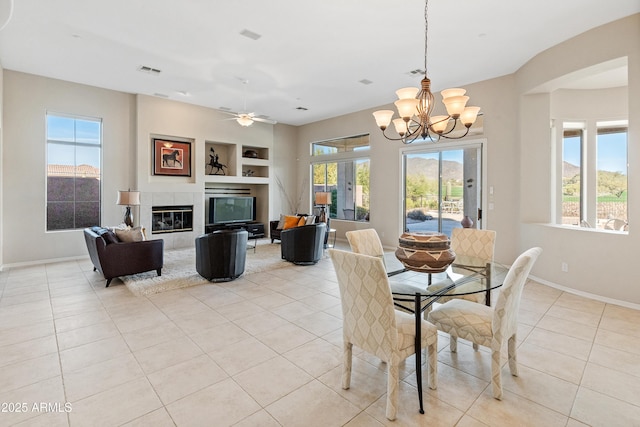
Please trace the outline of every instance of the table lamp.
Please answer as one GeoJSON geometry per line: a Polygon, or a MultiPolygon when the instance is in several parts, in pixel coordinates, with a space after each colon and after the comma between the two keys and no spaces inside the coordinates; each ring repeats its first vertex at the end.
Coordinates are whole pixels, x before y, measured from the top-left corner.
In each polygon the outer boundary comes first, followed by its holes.
{"type": "Polygon", "coordinates": [[[326,222],[326,218],[325,205],[331,205],[331,192],[315,192],[315,204],[321,206],[320,222],[326,222]]]}
{"type": "Polygon", "coordinates": [[[125,191],[118,191],[117,205],[122,205],[126,206],[124,216],[123,223],[130,227],[133,227],[133,217],[131,209],[131,206],[136,206],[140,205],[140,191],[131,191],[130,189],[125,191]]]}

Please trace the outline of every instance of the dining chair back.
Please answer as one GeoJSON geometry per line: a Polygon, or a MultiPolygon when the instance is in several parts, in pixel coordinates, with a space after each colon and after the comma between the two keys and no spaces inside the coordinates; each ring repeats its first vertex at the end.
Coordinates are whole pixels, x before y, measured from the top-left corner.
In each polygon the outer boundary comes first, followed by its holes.
{"type": "MultiPolygon", "coordinates": [[[[353,344],[386,362],[388,371],[386,417],[393,421],[397,416],[399,385],[399,363],[415,353],[416,331],[415,316],[410,314],[394,310],[393,299],[387,276],[382,262],[379,258],[330,248],[329,252],[336,274],[340,290],[343,321],[343,360],[342,389],[350,389],[353,344]]],[[[430,323],[420,319],[421,333],[420,340],[421,348],[427,348],[428,358],[428,375],[430,388],[435,389],[437,382],[437,329],[430,323]]],[[[421,354],[415,355],[421,362],[421,354]]],[[[421,378],[418,378],[421,390],[421,378]]]]}
{"type": "Polygon", "coordinates": [[[496,232],[492,230],[484,230],[472,228],[455,228],[452,230],[451,243],[451,249],[457,254],[471,256],[483,259],[489,262],[493,261],[494,255],[496,232]]]}
{"type": "Polygon", "coordinates": [[[352,252],[382,258],[383,264],[385,263],[384,256],[384,250],[380,239],[375,229],[371,228],[367,229],[348,231],[345,234],[351,248],[352,252]]]}
{"type": "Polygon", "coordinates": [[[520,255],[508,271],[494,308],[461,299],[454,299],[433,309],[428,315],[428,320],[440,330],[450,335],[450,351],[454,354],[457,350],[457,338],[466,339],[475,344],[491,348],[491,364],[493,395],[497,399],[502,399],[501,370],[501,359],[503,343],[507,339],[508,362],[511,374],[517,377],[516,348],[517,316],[523,288],[529,274],[542,249],[538,248],[531,248],[520,255]]]}
{"type": "MultiPolygon", "coordinates": [[[[466,256],[489,263],[493,261],[494,255],[496,232],[492,230],[483,230],[471,228],[454,228],[452,231],[450,248],[455,252],[457,260],[463,259],[466,256]]],[[[458,298],[480,303],[484,303],[486,297],[486,293],[473,293],[469,294],[452,296],[445,296],[438,299],[438,303],[444,303],[454,298],[458,298]]],[[[435,283],[428,288],[432,293],[450,284],[450,281],[446,280],[442,282],[435,283]]],[[[456,266],[452,267],[455,273],[456,266]]],[[[460,292],[459,288],[456,292],[460,292]]]]}

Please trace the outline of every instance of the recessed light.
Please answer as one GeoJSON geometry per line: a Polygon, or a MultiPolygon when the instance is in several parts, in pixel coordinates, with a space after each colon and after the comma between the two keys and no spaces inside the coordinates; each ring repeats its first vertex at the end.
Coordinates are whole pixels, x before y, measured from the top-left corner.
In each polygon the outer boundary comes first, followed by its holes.
{"type": "Polygon", "coordinates": [[[373,82],[367,79],[363,79],[359,81],[361,83],[365,85],[368,85],[373,83],[373,82]]]}
{"type": "Polygon", "coordinates": [[[190,96],[190,93],[187,91],[177,91],[177,93],[179,93],[181,95],[186,96],[190,96]]]}
{"type": "Polygon", "coordinates": [[[297,109],[296,110],[304,111],[308,111],[308,108],[300,106],[295,108],[297,109]]]}

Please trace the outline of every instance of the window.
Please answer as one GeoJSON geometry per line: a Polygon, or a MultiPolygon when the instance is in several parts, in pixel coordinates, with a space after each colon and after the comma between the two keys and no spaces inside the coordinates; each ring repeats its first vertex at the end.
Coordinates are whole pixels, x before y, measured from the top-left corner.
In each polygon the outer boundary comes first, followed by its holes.
{"type": "Polygon", "coordinates": [[[77,229],[100,224],[101,168],[101,133],[102,124],[100,119],[84,118],[51,114],[46,115],[47,133],[47,187],[46,226],[48,231],[77,229]]]}
{"type": "Polygon", "coordinates": [[[369,149],[369,134],[365,135],[361,135],[319,142],[312,143],[312,155],[317,156],[322,155],[357,151],[369,149]]]}
{"type": "Polygon", "coordinates": [[[321,162],[313,162],[312,167],[313,182],[312,187],[312,194],[319,192],[331,192],[331,205],[328,206],[330,218],[346,220],[365,221],[369,220],[370,207],[369,202],[370,162],[368,157],[361,157],[358,149],[369,148],[369,138],[367,134],[362,136],[312,143],[313,156],[322,156],[329,159],[321,162]]]}
{"type": "Polygon", "coordinates": [[[628,230],[627,200],[627,120],[620,121],[574,122],[563,122],[562,155],[561,214],[559,222],[564,225],[579,225],[585,227],[622,231],[628,230]]]}

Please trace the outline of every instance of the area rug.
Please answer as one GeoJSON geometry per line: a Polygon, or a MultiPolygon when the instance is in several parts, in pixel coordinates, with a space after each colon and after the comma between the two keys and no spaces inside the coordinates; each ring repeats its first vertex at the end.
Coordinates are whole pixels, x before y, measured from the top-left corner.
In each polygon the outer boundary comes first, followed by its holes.
{"type": "MultiPolygon", "coordinates": [[[[184,249],[168,250],[164,252],[164,264],[161,277],[153,271],[122,277],[120,278],[134,295],[141,296],[149,295],[175,289],[183,288],[210,282],[197,273],[195,267],[195,248],[188,248],[184,249]]],[[[281,259],[280,244],[259,244],[255,252],[251,249],[247,249],[244,276],[260,272],[289,267],[294,265],[281,259]]]]}

